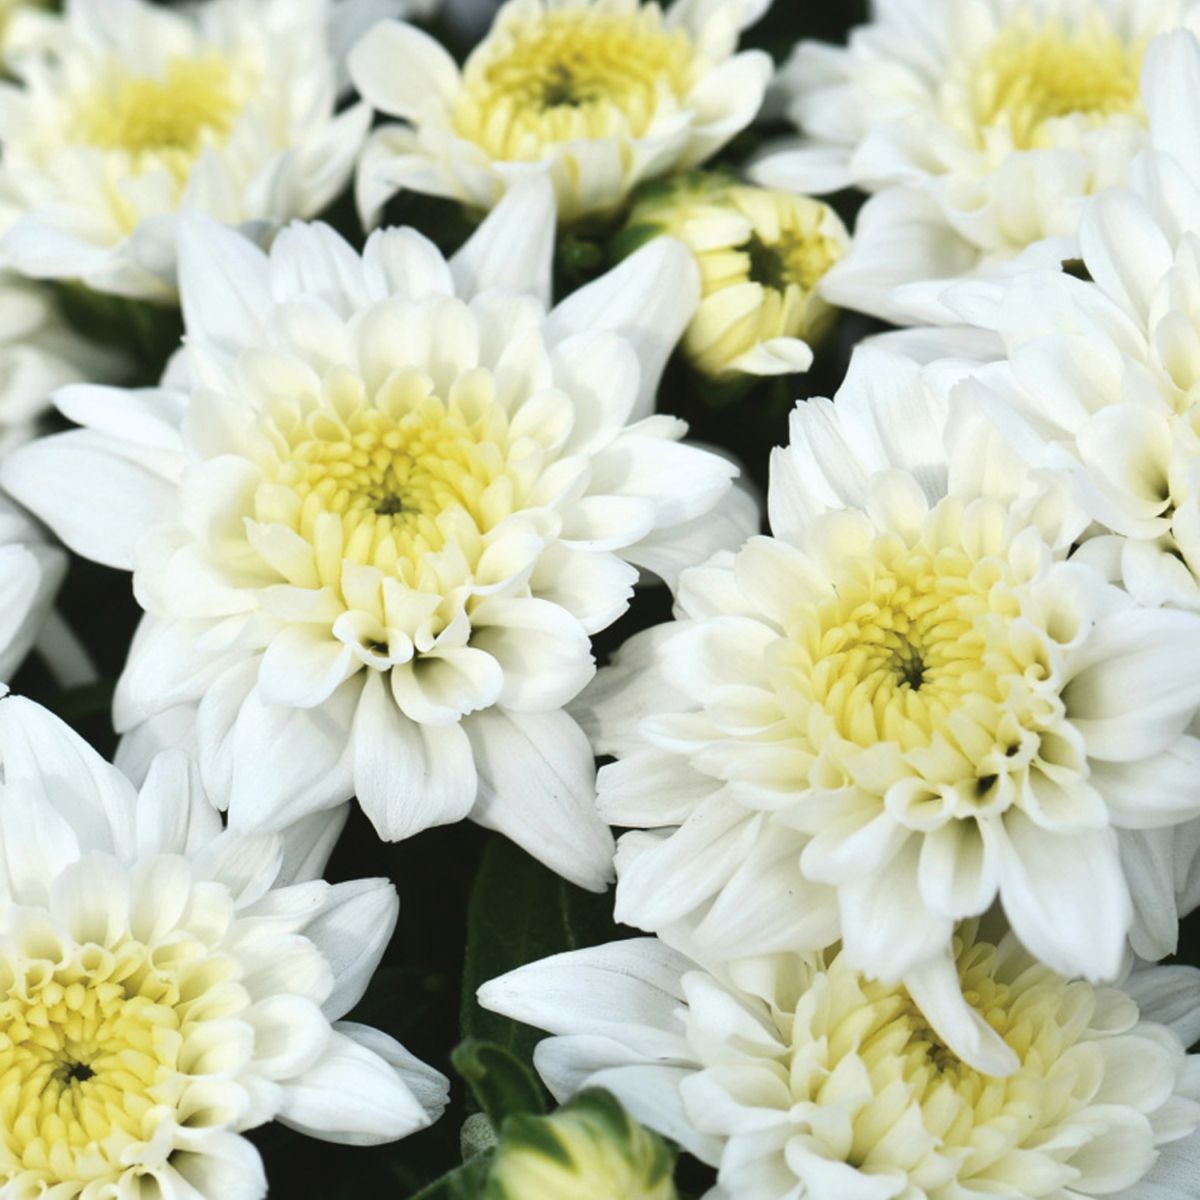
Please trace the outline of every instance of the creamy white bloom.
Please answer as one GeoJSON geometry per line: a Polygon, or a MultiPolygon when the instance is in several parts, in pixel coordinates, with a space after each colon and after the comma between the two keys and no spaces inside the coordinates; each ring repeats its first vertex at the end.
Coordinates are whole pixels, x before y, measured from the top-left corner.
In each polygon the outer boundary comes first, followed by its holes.
{"type": "Polygon", "coordinates": [[[855,186],[876,194],[862,210],[852,251],[822,286],[830,301],[902,323],[946,323],[954,319],[939,298],[948,281],[965,276],[1010,274],[1073,257],[1081,206],[1086,196],[1124,181],[1133,157],[1148,143],[1147,92],[1159,85],[1148,70],[1144,91],[1138,88],[1147,44],[1155,35],[1200,18],[1195,0],[877,0],[870,23],[853,31],[847,47],[801,42],[785,74],[792,118],[807,137],[803,144],[768,154],[752,173],[764,185],[809,193],[855,186]]]}
{"type": "Polygon", "coordinates": [[[359,168],[358,198],[365,222],[374,224],[386,199],[402,188],[453,198],[489,210],[514,183],[534,173],[548,172],[555,184],[563,221],[614,213],[639,182],[703,163],[755,119],[772,71],[770,57],[760,51],[736,52],[740,31],[763,15],[771,0],[677,0],[664,15],[658,4],[631,0],[508,0],[461,70],[439,42],[407,24],[391,23],[375,27],[352,52],[349,68],[357,88],[376,110],[404,121],[374,133],[359,168]]]}
{"type": "Polygon", "coordinates": [[[1193,145],[1192,123],[1200,114],[1200,89],[1185,86],[1200,74],[1200,41],[1183,31],[1156,45],[1155,74],[1163,83],[1164,115],[1173,118],[1166,150],[1138,160],[1130,187],[1111,190],[1090,203],[1081,226],[1081,258],[1087,280],[1041,271],[1002,288],[963,284],[947,293],[948,303],[1002,340],[995,361],[973,371],[975,384],[1018,449],[1035,465],[1065,466],[1074,473],[1079,496],[1102,533],[1087,544],[1084,554],[1111,571],[1140,602],[1200,610],[1200,450],[1196,422],[1200,392],[1200,341],[1196,333],[1200,291],[1200,156],[1193,145]]]}
{"type": "Polygon", "coordinates": [[[1018,936],[1033,953],[1063,974],[1111,979],[1121,965],[1132,917],[1117,831],[1175,826],[1200,813],[1200,744],[1184,734],[1200,700],[1200,617],[1140,607],[1089,566],[1065,560],[1087,521],[1061,479],[1025,468],[971,402],[950,403],[941,368],[924,369],[881,349],[862,349],[835,404],[819,400],[797,406],[789,448],[775,452],[769,503],[773,532],[682,576],[677,620],[635,637],[582,703],[596,751],[619,759],[599,773],[601,811],[613,825],[632,829],[618,850],[617,918],[670,938],[679,921],[699,921],[695,940],[715,957],[825,946],[842,937],[851,965],[888,981],[905,977],[942,953],[956,921],[986,912],[999,897],[1018,936]]]}
{"type": "Polygon", "coordinates": [[[54,599],[66,571],[66,557],[58,548],[47,545],[43,532],[1,494],[0,496],[0,685],[12,678],[30,650],[49,616],[54,599]]]}
{"type": "Polygon", "coordinates": [[[654,940],[634,940],[567,954],[519,969],[481,988],[483,1005],[552,1033],[534,1056],[539,1072],[560,1099],[588,1086],[608,1089],[637,1117],[720,1170],[715,1200],[1063,1200],[1114,1196],[1122,1200],[1192,1200],[1200,1167],[1200,1059],[1184,1051],[1200,1033],[1200,973],[1190,968],[1150,968],[1134,974],[1118,989],[1067,981],[1032,960],[1010,934],[994,944],[966,928],[956,940],[954,969],[973,1006],[950,1023],[985,1022],[1010,1055],[1006,1076],[986,1075],[959,1059],[903,988],[872,982],[853,970],[839,951],[748,959],[713,974],[654,940]]]}
{"type": "Polygon", "coordinates": [[[5,1196],[137,1200],[150,1196],[253,1200],[268,1194],[259,1155],[240,1133],[274,1119],[322,1139],[360,1145],[391,1141],[429,1125],[447,1103],[447,1081],[377,1030],[340,1020],[360,1000],[394,927],[398,903],[390,883],[381,879],[329,885],[319,878],[343,822],[329,813],[279,834],[247,836],[224,830],[185,756],[172,750],[158,757],[141,792],[44,708],[11,696],[0,701],[0,1063],[0,1190],[5,1196]]]}
{"type": "Polygon", "coordinates": [[[509,197],[450,264],[415,230],[376,233],[361,257],[326,226],[292,226],[277,237],[269,257],[234,233],[198,223],[184,233],[181,284],[187,331],[186,381],[148,393],[77,387],[59,394],[60,410],[88,428],[30,444],[9,459],[5,483],[82,555],[135,571],[135,592],[150,614],[137,637],[115,701],[117,726],[157,736],[188,705],[202,771],[238,826],[274,825],[357,796],[383,836],[393,839],[468,816],[508,834],[566,876],[598,889],[611,873],[611,836],[595,811],[592,756],[585,737],[563,708],[594,674],[589,637],[625,611],[640,566],[670,578],[720,544],[739,544],[755,514],[720,511],[736,469],[722,458],[681,443],[683,423],[651,413],[659,373],[699,299],[695,267],[683,246],[662,238],[547,314],[554,229],[552,190],[544,180],[509,197]]]}
{"type": "Polygon", "coordinates": [[[173,11],[142,0],[70,0],[62,17],[43,14],[13,20],[7,54],[19,85],[0,88],[0,212],[9,226],[2,248],[8,263],[27,276],[80,280],[96,290],[169,301],[175,294],[178,213],[197,210],[227,223],[261,231],[320,212],[347,183],[369,125],[371,112],[361,103],[335,116],[338,83],[327,0],[220,0],[173,11]]]}

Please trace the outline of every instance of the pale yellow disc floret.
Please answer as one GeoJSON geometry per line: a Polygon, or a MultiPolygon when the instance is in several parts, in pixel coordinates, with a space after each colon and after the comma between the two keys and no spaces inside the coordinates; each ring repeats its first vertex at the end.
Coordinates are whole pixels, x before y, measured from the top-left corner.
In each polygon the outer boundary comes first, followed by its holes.
{"type": "Polygon", "coordinates": [[[153,167],[166,168],[182,183],[203,148],[225,142],[248,97],[252,74],[215,51],[192,57],[173,57],[159,75],[139,75],[115,65],[73,103],[69,120],[70,139],[128,157],[130,168],[136,171],[153,167]]]}
{"type": "Polygon", "coordinates": [[[588,7],[560,9],[531,16],[508,14],[468,62],[452,118],[456,133],[480,146],[494,160],[539,161],[548,147],[571,141],[644,136],[662,107],[676,108],[694,83],[694,50],[686,32],[665,29],[658,5],[648,4],[629,14],[615,14],[588,7]]]}
{"type": "Polygon", "coordinates": [[[1115,116],[1140,114],[1139,81],[1144,43],[1127,44],[1098,13],[1090,15],[1071,28],[1056,18],[1042,20],[1023,10],[998,36],[972,73],[973,115],[980,139],[986,143],[996,130],[1003,130],[1017,149],[1042,148],[1056,144],[1050,123],[1062,117],[1081,118],[1089,128],[1101,126],[1115,116]]]}
{"type": "Polygon", "coordinates": [[[1063,736],[1062,646],[1079,635],[1077,619],[1069,612],[1044,614],[1028,585],[1048,563],[1030,537],[1005,545],[1003,505],[980,501],[969,507],[948,499],[930,514],[917,537],[885,531],[831,565],[828,586],[790,609],[782,636],[767,651],[768,671],[787,724],[808,752],[856,774],[861,753],[879,754],[882,742],[891,744],[930,787],[948,798],[952,792],[971,811],[1004,811],[1018,798],[1020,778],[1035,760],[1079,768],[1078,752],[1063,736]]]}
{"type": "Polygon", "coordinates": [[[458,381],[448,403],[435,394],[432,378],[418,370],[397,372],[369,404],[359,379],[347,372],[334,381],[329,394],[342,406],[318,408],[293,423],[277,417],[276,428],[287,441],[286,456],[279,462],[274,478],[292,492],[298,504],[288,515],[298,532],[315,543],[323,514],[339,517],[343,537],[342,559],[373,566],[416,587],[422,557],[445,547],[449,532],[440,518],[450,510],[467,514],[481,533],[507,512],[497,507],[498,493],[489,487],[506,472],[502,446],[506,430],[503,410],[491,403],[491,378],[485,371],[458,381]]]}
{"type": "Polygon", "coordinates": [[[269,402],[250,450],[264,476],[253,495],[249,514],[261,529],[291,530],[308,549],[301,555],[278,552],[278,533],[257,547],[295,587],[328,589],[337,602],[331,618],[348,609],[377,614],[371,630],[361,629],[356,639],[385,651],[389,628],[412,634],[420,623],[435,636],[474,602],[462,585],[487,583],[489,535],[530,502],[548,461],[546,448],[527,435],[496,399],[494,375],[482,367],[461,373],[439,391],[430,375],[417,368],[395,369],[372,390],[356,372],[341,367],[327,372],[319,395],[269,402]]]}

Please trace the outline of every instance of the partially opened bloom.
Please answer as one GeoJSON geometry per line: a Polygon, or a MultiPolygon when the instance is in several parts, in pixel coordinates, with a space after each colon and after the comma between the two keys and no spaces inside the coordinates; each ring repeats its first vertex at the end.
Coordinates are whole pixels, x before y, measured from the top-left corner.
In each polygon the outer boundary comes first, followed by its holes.
{"type": "Polygon", "coordinates": [[[360,92],[377,110],[405,121],[374,134],[359,169],[358,200],[365,220],[373,224],[386,200],[401,188],[448,197],[489,210],[513,184],[535,172],[548,171],[555,184],[563,221],[613,214],[639,182],[704,163],[756,117],[772,70],[769,56],[759,51],[737,53],[738,34],[769,7],[770,0],[677,0],[664,15],[658,4],[631,0],[508,0],[461,70],[437,40],[404,23],[383,24],[370,31],[351,54],[351,75],[360,92]]]}
{"type": "Polygon", "coordinates": [[[682,576],[677,620],[636,636],[582,702],[597,752],[618,758],[599,775],[601,811],[615,826],[652,831],[626,834],[618,854],[618,919],[670,937],[679,921],[698,922],[694,940],[715,957],[826,946],[841,936],[850,965],[886,981],[907,977],[943,952],[956,921],[986,912],[999,897],[1020,940],[1038,957],[1064,974],[1111,979],[1121,965],[1132,915],[1118,848],[1118,830],[1176,826],[1200,813],[1198,744],[1184,733],[1200,702],[1200,617],[1141,608],[1091,567],[1065,560],[1087,521],[1061,479],[1024,468],[971,402],[948,403],[948,380],[883,350],[862,349],[837,400],[802,403],[793,415],[791,444],[774,457],[769,505],[773,532],[682,576]]]}
{"type": "Polygon", "coordinates": [[[257,1151],[239,1134],[275,1118],[304,1133],[336,1142],[371,1144],[394,1140],[428,1125],[446,1104],[447,1081],[380,1032],[340,1020],[361,998],[395,924],[396,898],[385,879],[329,885],[319,878],[342,822],[323,815],[281,834],[248,836],[224,831],[183,754],[161,755],[140,792],[52,715],[25,700],[0,699],[0,833],[0,1188],[6,1196],[101,1197],[138,1200],[148,1196],[254,1200],[268,1193],[257,1151]]]}
{"type": "Polygon", "coordinates": [[[394,839],[469,815],[508,834],[568,877],[599,888],[610,873],[611,837],[594,809],[592,752],[563,707],[593,676],[589,637],[625,611],[640,565],[670,579],[716,540],[741,541],[744,526],[715,512],[736,470],[724,459],[681,443],[683,423],[651,413],[658,374],[697,304],[696,270],[683,247],[662,238],[547,314],[554,233],[553,195],[544,180],[500,207],[451,264],[412,229],[375,234],[361,257],[326,226],[292,226],[276,239],[269,257],[232,232],[197,223],[183,237],[182,292],[188,344],[184,383],[145,393],[79,387],[59,394],[61,411],[89,428],[32,444],[11,458],[7,483],[83,555],[135,571],[135,590],[150,614],[136,639],[115,708],[123,732],[149,721],[148,735],[185,705],[203,771],[239,826],[274,825],[357,795],[382,835],[394,839]]]}
{"type": "Polygon", "coordinates": [[[966,1026],[983,1026],[1002,1052],[1004,1075],[977,1069],[962,1060],[903,988],[871,981],[854,970],[836,948],[818,955],[751,958],[713,974],[654,940],[623,941],[534,963],[482,987],[483,1005],[553,1033],[536,1051],[535,1063],[553,1093],[562,1098],[588,1086],[611,1090],[631,1113],[719,1170],[718,1196],[733,1200],[959,1200],[983,1196],[1012,1200],[1057,1200],[1115,1196],[1123,1200],[1192,1200],[1200,1161],[1200,1060],[1184,1051],[1200,1033],[1200,974],[1189,968],[1148,968],[1114,989],[1067,981],[1032,960],[1010,934],[994,943],[967,926],[956,939],[953,968],[971,1001],[949,1023],[952,1037],[966,1026]]]}
{"type": "Polygon", "coordinates": [[[814,346],[833,319],[833,311],[819,295],[818,284],[845,252],[850,238],[833,208],[810,198],[743,185],[723,175],[696,172],[652,188],[632,209],[623,239],[639,242],[663,234],[679,238],[694,254],[701,273],[703,300],[683,339],[683,350],[699,370],[711,376],[789,374],[810,369],[814,346]]]}
{"type": "MultiPolygon", "coordinates": [[[[932,0],[875,0],[870,23],[853,31],[847,47],[801,42],[785,74],[791,116],[806,137],[803,144],[768,154],[752,173],[764,185],[810,193],[855,186],[876,194],[862,211],[851,253],[824,281],[829,300],[903,323],[944,323],[954,320],[939,298],[948,281],[965,276],[1008,274],[1032,264],[1054,265],[1074,255],[1081,204],[1086,196],[1123,181],[1133,158],[1150,140],[1140,79],[1146,46],[1155,35],[1198,18],[1194,0],[932,0]]],[[[1146,88],[1156,86],[1152,72],[1146,72],[1146,88]]]]}
{"type": "Polygon", "coordinates": [[[228,224],[270,229],[291,218],[315,215],[339,193],[350,175],[371,118],[364,104],[336,116],[337,76],[327,0],[220,0],[173,11],[143,0],[70,0],[63,15],[14,20],[8,45],[9,61],[19,83],[0,92],[0,175],[8,230],[3,249],[9,263],[30,277],[79,280],[97,290],[160,300],[174,298],[178,213],[195,209],[228,224]]]}

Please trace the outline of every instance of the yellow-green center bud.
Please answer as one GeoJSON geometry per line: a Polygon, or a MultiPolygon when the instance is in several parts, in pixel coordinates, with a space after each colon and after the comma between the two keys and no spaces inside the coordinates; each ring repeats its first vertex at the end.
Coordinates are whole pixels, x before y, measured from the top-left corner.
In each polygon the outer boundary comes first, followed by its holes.
{"type": "Polygon", "coordinates": [[[677,1200],[673,1179],[674,1154],[660,1138],[631,1119],[608,1093],[594,1091],[583,1093],[550,1117],[512,1116],[504,1124],[502,1136],[485,1192],[485,1200],[633,1200],[677,1200]]]}
{"type": "Polygon", "coordinates": [[[694,254],[702,275],[703,301],[684,338],[684,351],[699,370],[714,377],[732,374],[775,375],[806,370],[812,363],[812,347],[831,321],[832,311],[819,295],[818,282],[843,257],[850,239],[834,209],[812,198],[745,185],[721,174],[696,172],[648,190],[632,211],[624,240],[640,242],[654,236],[670,235],[684,242],[694,254]]]}

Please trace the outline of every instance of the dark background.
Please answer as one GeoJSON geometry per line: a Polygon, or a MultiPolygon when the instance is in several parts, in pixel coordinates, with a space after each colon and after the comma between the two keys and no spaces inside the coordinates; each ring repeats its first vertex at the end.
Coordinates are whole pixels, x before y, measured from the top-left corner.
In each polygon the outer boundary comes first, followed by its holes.
{"type": "MultiPolygon", "coordinates": [[[[471,996],[476,982],[543,955],[620,936],[610,922],[611,897],[592,897],[558,880],[508,843],[467,823],[431,831],[398,845],[382,845],[356,809],[329,867],[332,880],[384,875],[394,881],[401,898],[401,919],[382,966],[354,1018],[382,1029],[454,1079],[448,1055],[466,1032],[499,1040],[527,1056],[537,1036],[479,1012],[471,996]],[[463,971],[470,924],[472,961],[463,971]]],[[[271,1125],[251,1135],[263,1154],[273,1197],[359,1200],[363,1196],[408,1198],[460,1162],[459,1129],[472,1108],[461,1082],[455,1078],[452,1105],[436,1127],[390,1147],[363,1149],[328,1145],[271,1125]]],[[[863,318],[845,315],[820,351],[814,372],[734,396],[715,394],[677,362],[667,373],[659,408],[688,419],[697,438],[727,447],[739,457],[760,489],[765,489],[768,451],[787,440],[787,413],[794,400],[836,391],[855,341],[877,328],[863,318]]],[[[127,576],[74,558],[59,606],[92,653],[104,677],[100,686],[59,692],[34,660],[15,679],[14,690],[39,699],[69,720],[107,755],[115,746],[107,705],[139,615],[127,576]]],[[[838,41],[865,16],[865,0],[838,0],[822,5],[776,0],[772,12],[745,40],[783,58],[800,35],[838,41]]],[[[415,224],[450,251],[470,228],[454,208],[420,198],[403,196],[393,204],[387,222],[415,224]]],[[[629,615],[597,640],[600,661],[633,632],[669,617],[670,601],[663,588],[649,588],[638,593],[629,615]]],[[[140,382],[153,382],[178,330],[174,314],[160,312],[136,325],[146,355],[140,382]]],[[[598,243],[574,239],[560,251],[560,277],[565,288],[597,272],[598,243]]],[[[91,309],[75,315],[87,333],[129,342],[130,314],[118,310],[104,318],[91,309]]],[[[721,160],[735,167],[778,129],[757,129],[739,138],[721,160]]],[[[352,240],[363,240],[347,197],[325,216],[352,240]]],[[[1185,923],[1183,957],[1200,962],[1200,917],[1185,923]]],[[[694,1195],[705,1187],[703,1172],[685,1165],[680,1183],[694,1195]]],[[[471,48],[445,26],[437,32],[461,54],[471,48]]],[[[854,197],[836,199],[848,220],[854,215],[854,197]]]]}

